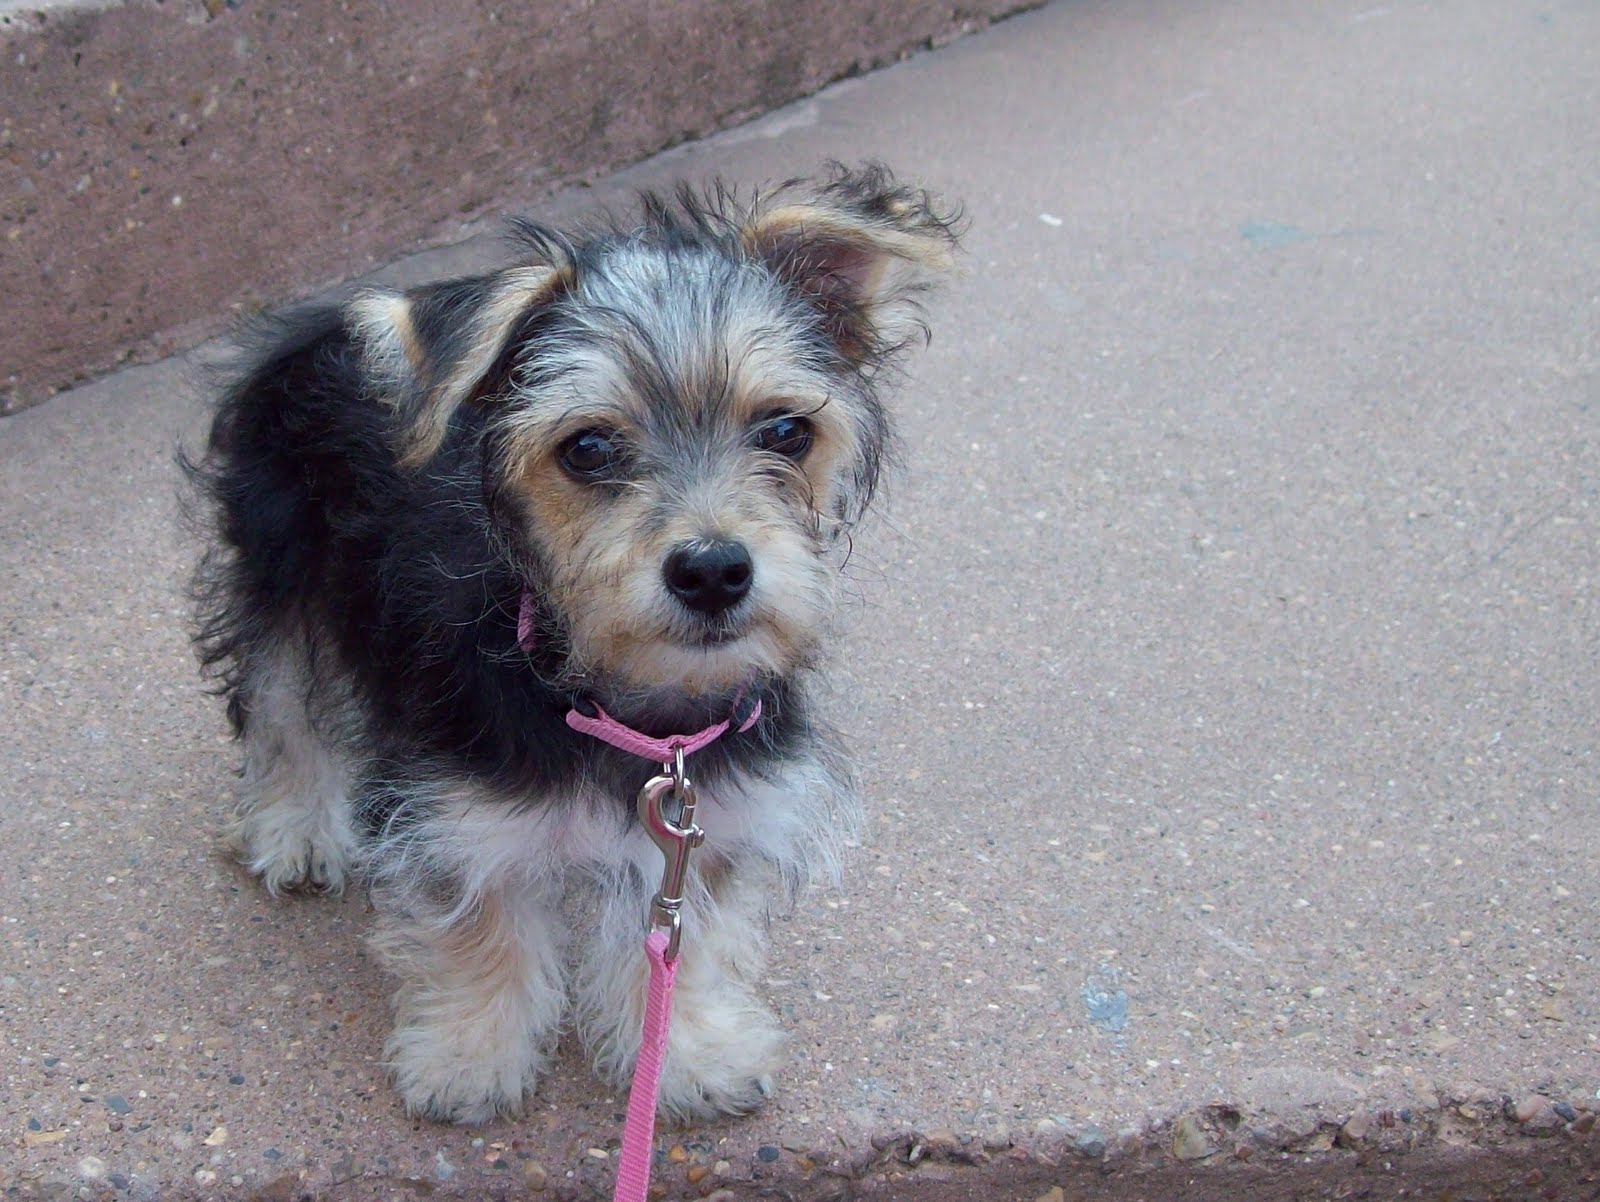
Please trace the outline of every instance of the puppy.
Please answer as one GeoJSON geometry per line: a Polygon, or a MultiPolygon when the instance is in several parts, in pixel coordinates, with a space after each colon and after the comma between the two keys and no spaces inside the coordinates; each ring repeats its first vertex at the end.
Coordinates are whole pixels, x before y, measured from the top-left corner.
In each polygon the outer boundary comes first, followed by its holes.
{"type": "Polygon", "coordinates": [[[768,895],[828,875],[857,822],[858,802],[835,740],[807,704],[851,530],[872,497],[891,434],[878,388],[921,326],[916,296],[953,258],[954,225],[928,196],[869,166],[748,198],[724,187],[643,199],[639,219],[571,237],[529,222],[515,225],[523,261],[497,272],[404,290],[371,289],[270,320],[222,392],[204,459],[188,466],[214,520],[213,543],[196,576],[199,656],[223,695],[244,759],[231,845],[270,892],[367,884],[378,914],[377,948],[399,980],[386,1056],[408,1112],[468,1124],[515,1112],[534,1089],[568,1010],[599,1075],[625,1087],[637,1053],[648,971],[641,945],[663,861],[634,815],[634,795],[660,767],[587,732],[584,719],[658,738],[728,727],[690,760],[705,837],[685,886],[676,1010],[661,1085],[661,1112],[677,1119],[751,1110],[769,1093],[783,1036],[755,993],[768,895]]]}

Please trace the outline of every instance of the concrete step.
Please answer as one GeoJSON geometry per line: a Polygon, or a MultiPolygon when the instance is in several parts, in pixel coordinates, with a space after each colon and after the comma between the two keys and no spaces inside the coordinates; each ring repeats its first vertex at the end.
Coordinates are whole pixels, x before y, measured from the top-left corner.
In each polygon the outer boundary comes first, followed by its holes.
{"type": "MultiPolygon", "coordinates": [[[[1590,1198],[1597,1187],[1600,797],[1600,376],[1596,362],[1600,9],[1587,5],[1058,4],[551,200],[557,220],[679,177],[757,180],[875,155],[967,204],[966,276],[931,305],[934,340],[899,399],[906,467],[851,567],[864,603],[850,615],[833,709],[856,749],[872,816],[843,888],[777,917],[766,992],[794,1035],[791,1066],[764,1114],[666,1134],[665,1196],[818,1199],[1590,1198]]],[[[623,1099],[598,1086],[570,1047],[524,1120],[461,1131],[405,1119],[379,1065],[389,985],[366,950],[364,899],[271,901],[218,851],[235,753],[190,664],[180,588],[195,549],[177,524],[172,447],[202,430],[192,363],[170,360],[110,376],[0,423],[0,571],[7,583],[0,668],[0,1024],[6,1044],[0,1182],[16,1197],[594,1198],[608,1196],[623,1099]]],[[[385,269],[412,280],[483,264],[494,251],[484,239],[385,269]]]]}
{"type": "Polygon", "coordinates": [[[850,2],[580,0],[503,6],[468,0],[415,0],[377,5],[310,0],[289,4],[226,0],[72,0],[43,4],[0,0],[0,412],[11,412],[118,363],[174,353],[224,329],[229,319],[336,282],[423,246],[454,243],[513,196],[528,201],[792,101],[831,81],[951,39],[1019,6],[1022,0],[850,2]]]}

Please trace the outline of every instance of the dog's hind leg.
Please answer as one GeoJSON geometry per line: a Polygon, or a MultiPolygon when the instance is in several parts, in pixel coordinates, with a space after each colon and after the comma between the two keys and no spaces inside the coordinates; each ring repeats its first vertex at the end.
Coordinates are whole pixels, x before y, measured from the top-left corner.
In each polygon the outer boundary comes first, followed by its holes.
{"type": "Polygon", "coordinates": [[[244,753],[237,808],[227,833],[229,843],[241,862],[274,894],[295,889],[339,893],[353,872],[359,846],[349,795],[351,783],[350,767],[338,749],[335,712],[320,695],[309,667],[309,656],[299,637],[279,640],[244,664],[236,694],[244,753]]]}

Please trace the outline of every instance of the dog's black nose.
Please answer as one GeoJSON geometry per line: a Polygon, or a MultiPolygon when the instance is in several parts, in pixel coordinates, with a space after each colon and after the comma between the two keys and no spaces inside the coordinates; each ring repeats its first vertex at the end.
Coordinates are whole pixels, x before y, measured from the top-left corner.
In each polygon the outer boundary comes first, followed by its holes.
{"type": "Polygon", "coordinates": [[[687,542],[675,548],[664,563],[664,576],[668,589],[688,607],[706,615],[716,615],[736,605],[749,591],[753,575],[753,565],[747,549],[740,542],[719,540],[687,542]]]}

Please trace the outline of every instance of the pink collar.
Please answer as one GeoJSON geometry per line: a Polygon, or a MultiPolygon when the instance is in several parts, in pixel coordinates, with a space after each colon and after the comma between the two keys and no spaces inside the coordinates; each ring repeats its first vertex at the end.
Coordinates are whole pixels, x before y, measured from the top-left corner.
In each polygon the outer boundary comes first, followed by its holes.
{"type": "MultiPolygon", "coordinates": [[[[590,717],[574,709],[568,710],[565,721],[570,728],[598,739],[618,749],[657,763],[667,764],[673,761],[678,750],[687,756],[705,748],[726,734],[733,724],[733,716],[692,734],[679,734],[658,738],[646,735],[616,720],[595,704],[596,716],[590,717]]],[[[744,722],[737,728],[740,734],[749,731],[761,717],[762,707],[759,698],[744,722]]]]}
{"type": "MultiPolygon", "coordinates": [[[[615,748],[658,763],[670,763],[680,749],[687,757],[719,740],[733,725],[733,716],[692,734],[681,734],[658,738],[646,735],[609,716],[598,704],[592,703],[595,711],[595,716],[585,715],[575,708],[568,711],[565,720],[571,729],[598,739],[615,748]]],[[[524,588],[520,601],[517,633],[519,646],[530,655],[538,643],[535,628],[535,603],[532,591],[524,588]]],[[[744,734],[753,727],[762,714],[762,703],[758,698],[749,715],[736,729],[744,734]]],[[[735,698],[734,709],[736,715],[741,698],[735,698]]]]}

